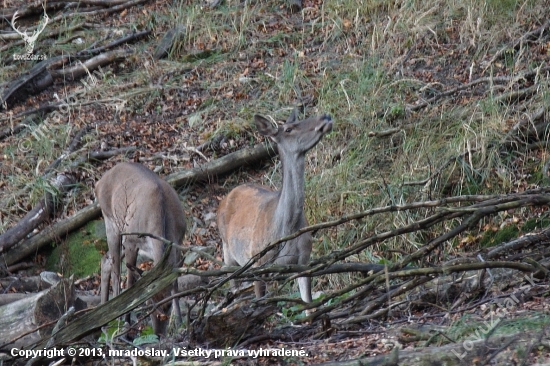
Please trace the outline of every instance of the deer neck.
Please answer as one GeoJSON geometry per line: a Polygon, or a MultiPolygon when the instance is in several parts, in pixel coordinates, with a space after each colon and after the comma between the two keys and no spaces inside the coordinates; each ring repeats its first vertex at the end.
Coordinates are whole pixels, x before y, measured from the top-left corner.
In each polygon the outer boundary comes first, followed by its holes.
{"type": "Polygon", "coordinates": [[[280,236],[284,236],[289,235],[300,229],[304,222],[303,215],[305,196],[305,179],[304,175],[305,165],[305,155],[301,154],[298,156],[286,156],[280,151],[283,179],[282,187],[278,194],[278,200],[275,212],[275,227],[280,236]]]}

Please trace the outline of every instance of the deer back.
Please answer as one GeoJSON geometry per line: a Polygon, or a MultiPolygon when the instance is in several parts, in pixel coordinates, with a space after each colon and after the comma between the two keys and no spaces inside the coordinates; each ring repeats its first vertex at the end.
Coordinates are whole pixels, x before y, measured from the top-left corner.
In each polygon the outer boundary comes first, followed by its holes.
{"type": "MultiPolygon", "coordinates": [[[[131,163],[120,163],[110,170],[96,183],[96,196],[105,218],[110,221],[119,234],[123,232],[137,232],[153,234],[167,239],[177,244],[181,244],[185,231],[184,213],[178,195],[171,186],[147,168],[139,164],[131,163]]],[[[139,249],[148,254],[155,262],[161,258],[165,247],[162,243],[156,241],[155,245],[147,244],[153,241],[145,239],[139,249]]],[[[123,238],[124,243],[128,238],[123,238]]]]}

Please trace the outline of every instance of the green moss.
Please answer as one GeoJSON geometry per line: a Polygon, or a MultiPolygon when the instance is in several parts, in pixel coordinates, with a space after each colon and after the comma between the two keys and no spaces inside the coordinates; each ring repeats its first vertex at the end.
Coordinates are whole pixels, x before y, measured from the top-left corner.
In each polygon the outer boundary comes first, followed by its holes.
{"type": "Polygon", "coordinates": [[[546,179],[547,179],[540,168],[536,167],[531,173],[527,180],[528,183],[531,184],[536,185],[540,185],[544,184],[546,179]]]}
{"type": "Polygon", "coordinates": [[[545,217],[543,218],[532,218],[526,221],[522,227],[521,230],[524,232],[530,232],[536,229],[541,229],[550,226],[550,218],[545,217]]]}
{"type": "Polygon", "coordinates": [[[99,250],[104,250],[107,248],[106,241],[104,237],[104,226],[102,221],[95,221],[90,223],[84,228],[70,235],[68,239],[63,244],[56,246],[48,256],[46,265],[46,269],[51,271],[60,272],[66,277],[74,274],[76,278],[81,278],[99,272],[101,256],[99,250]]]}
{"type": "Polygon", "coordinates": [[[501,243],[509,241],[517,237],[520,231],[519,228],[513,225],[509,225],[495,232],[489,230],[484,233],[479,245],[483,248],[490,247],[497,245],[501,243]]]}
{"type": "Polygon", "coordinates": [[[463,340],[484,339],[489,330],[495,327],[500,323],[504,321],[496,330],[493,336],[498,335],[504,335],[515,334],[521,331],[522,332],[529,330],[536,331],[542,329],[550,323],[550,317],[546,316],[535,316],[519,317],[512,320],[507,320],[505,316],[506,312],[501,309],[498,313],[502,317],[496,316],[487,318],[483,321],[470,316],[465,316],[450,327],[447,334],[453,338],[459,340],[463,340]]]}

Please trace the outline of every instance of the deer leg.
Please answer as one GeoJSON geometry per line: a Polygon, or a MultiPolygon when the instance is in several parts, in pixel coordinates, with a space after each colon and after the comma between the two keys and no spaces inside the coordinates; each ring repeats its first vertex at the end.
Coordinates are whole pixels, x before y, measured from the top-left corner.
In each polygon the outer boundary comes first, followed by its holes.
{"type": "Polygon", "coordinates": [[[257,300],[258,299],[264,296],[266,291],[266,285],[264,281],[254,281],[254,289],[257,300]]]}
{"type": "MultiPolygon", "coordinates": [[[[124,243],[125,251],[125,255],[127,267],[127,283],[126,290],[132,287],[135,281],[134,272],[129,268],[135,268],[137,263],[137,259],[138,247],[136,240],[127,236],[124,243]],[[130,267],[127,266],[130,265],[130,267]]],[[[125,317],[125,320],[129,325],[131,321],[131,316],[130,311],[125,317]]]]}
{"type": "MultiPolygon", "coordinates": [[[[179,304],[179,299],[174,297],[173,302],[173,314],[175,315],[177,323],[177,327],[183,324],[183,320],[180,307],[179,304]]],[[[177,280],[173,283],[172,295],[176,295],[177,294],[179,290],[178,288],[178,284],[177,280]]]]}
{"type": "Polygon", "coordinates": [[[109,287],[111,276],[112,269],[113,265],[113,261],[112,257],[108,251],[102,258],[101,263],[101,302],[102,304],[107,302],[109,297],[109,287]]]}
{"type": "Polygon", "coordinates": [[[307,303],[308,303],[312,302],[311,289],[311,278],[309,277],[298,277],[297,280],[302,300],[307,303]]]}
{"type": "Polygon", "coordinates": [[[106,216],[105,223],[108,247],[108,251],[104,256],[101,263],[102,264],[101,299],[102,303],[107,301],[109,297],[109,288],[110,280],[112,280],[113,293],[113,297],[117,297],[120,292],[120,276],[121,254],[121,242],[122,238],[119,234],[119,231],[114,222],[106,216]]]}

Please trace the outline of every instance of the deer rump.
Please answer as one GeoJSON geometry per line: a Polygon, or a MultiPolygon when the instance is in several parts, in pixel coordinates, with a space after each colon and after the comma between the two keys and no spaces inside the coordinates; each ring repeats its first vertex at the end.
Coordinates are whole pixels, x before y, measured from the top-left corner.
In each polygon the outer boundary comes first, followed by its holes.
{"type": "MultiPolygon", "coordinates": [[[[109,250],[102,259],[101,282],[101,302],[105,303],[109,296],[109,283],[112,279],[113,296],[120,294],[120,283],[121,251],[124,246],[124,256],[128,267],[127,288],[131,287],[136,280],[132,269],[136,266],[138,251],[152,259],[155,265],[160,261],[166,248],[164,242],[148,237],[139,237],[135,235],[121,235],[121,233],[148,233],[164,238],[181,246],[185,232],[185,222],[184,213],[178,195],[170,185],[144,166],[134,163],[121,163],[109,170],[96,184],[95,191],[105,222],[109,250]]],[[[165,334],[171,308],[171,304],[167,303],[152,314],[153,329],[157,335],[165,334]]],[[[170,291],[176,292],[177,280],[170,290],[169,286],[154,297],[152,302],[157,302],[167,297],[170,291]]],[[[179,265],[179,251],[173,246],[169,258],[169,264],[175,267],[179,265]]],[[[179,316],[179,306],[174,299],[175,312],[179,316]]],[[[128,313],[126,320],[130,321],[128,313]]]]}

